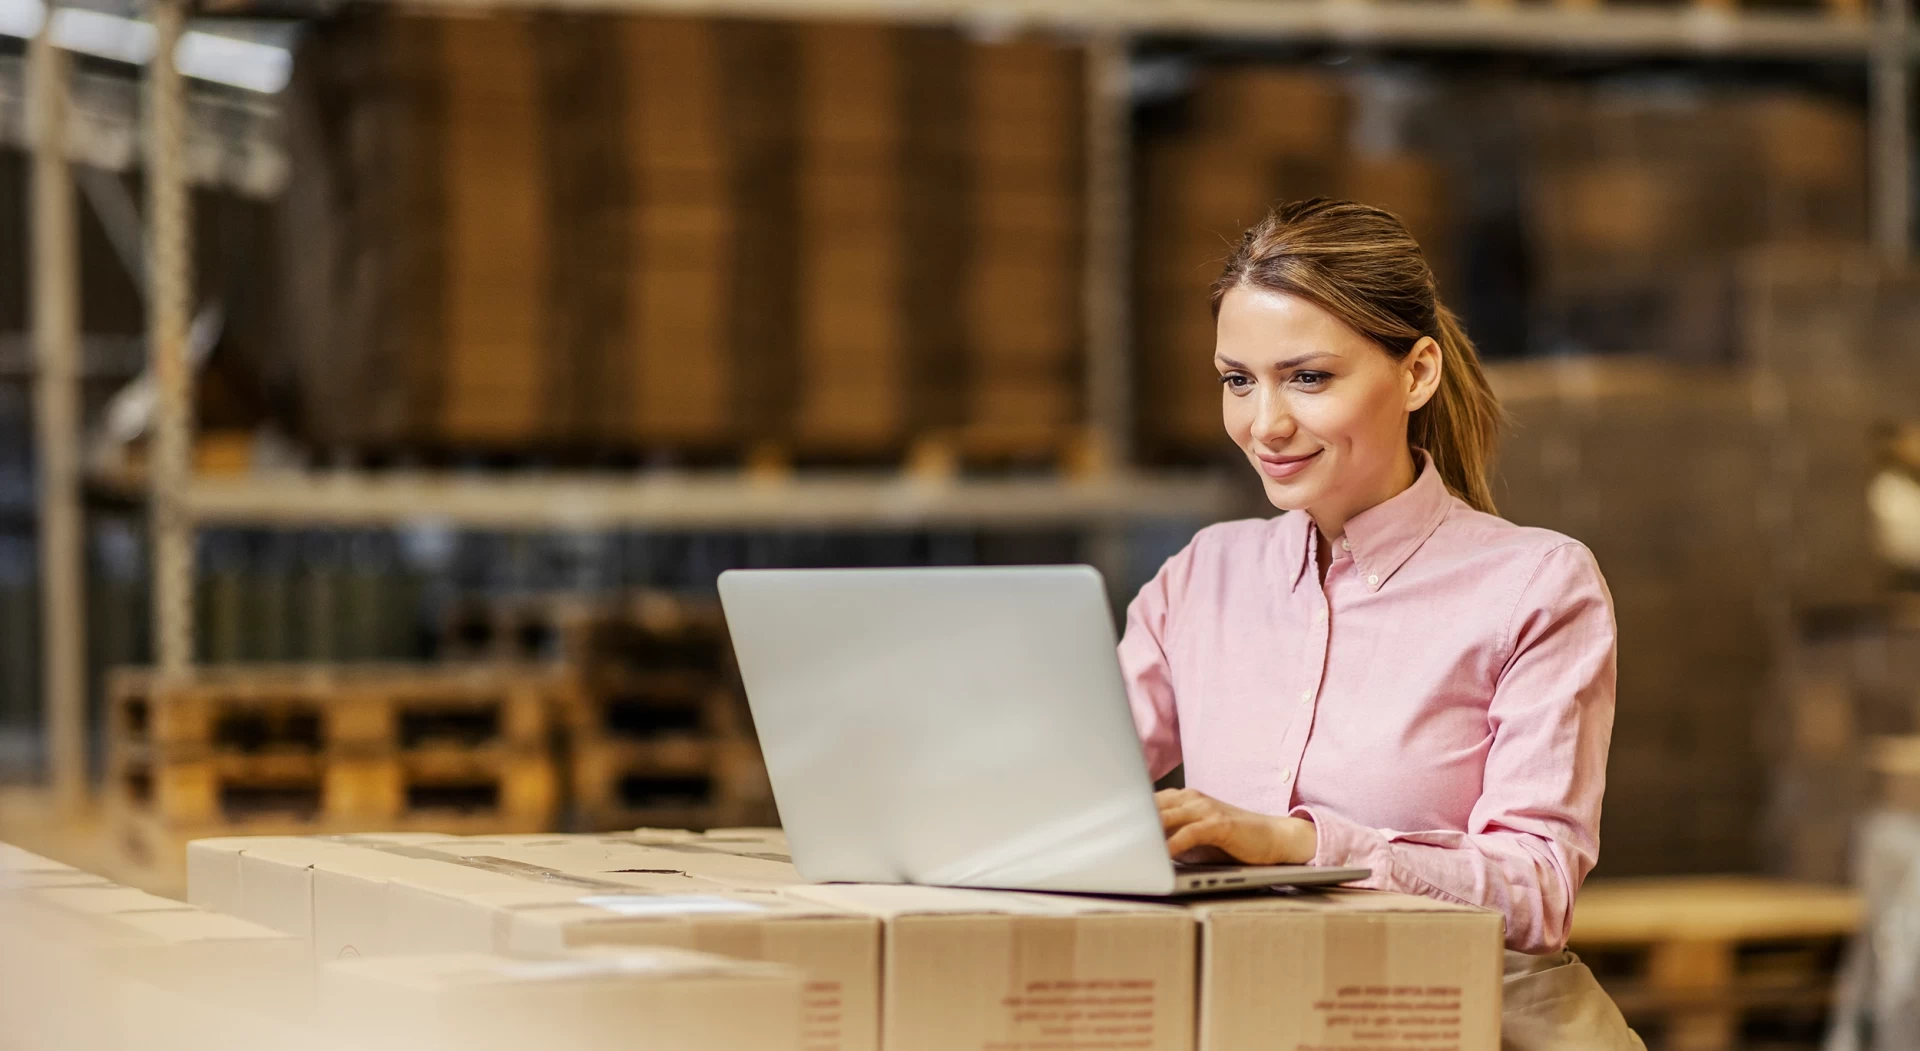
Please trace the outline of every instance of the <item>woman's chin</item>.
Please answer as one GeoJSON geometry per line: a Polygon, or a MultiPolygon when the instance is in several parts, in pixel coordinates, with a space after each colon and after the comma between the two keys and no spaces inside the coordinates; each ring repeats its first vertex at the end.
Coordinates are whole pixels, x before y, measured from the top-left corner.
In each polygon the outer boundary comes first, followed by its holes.
{"type": "Polygon", "coordinates": [[[1288,480],[1278,480],[1262,476],[1262,481],[1265,494],[1270,504],[1279,510],[1286,511],[1302,510],[1311,505],[1311,498],[1306,487],[1288,480]]]}

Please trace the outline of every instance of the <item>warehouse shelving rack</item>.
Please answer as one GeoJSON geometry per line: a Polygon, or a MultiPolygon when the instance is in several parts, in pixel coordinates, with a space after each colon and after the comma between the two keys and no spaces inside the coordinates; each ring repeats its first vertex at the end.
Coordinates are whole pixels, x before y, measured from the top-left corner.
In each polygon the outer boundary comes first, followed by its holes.
{"type": "MultiPolygon", "coordinates": [[[[1586,0],[1523,7],[1501,0],[1392,4],[1367,0],[419,0],[412,7],[463,11],[530,8],[961,23],[992,31],[1031,27],[1069,32],[1086,41],[1089,112],[1085,383],[1096,469],[1060,479],[981,480],[905,475],[889,478],[683,474],[524,476],[351,470],[273,473],[233,479],[195,477],[189,466],[194,413],[187,353],[191,305],[184,84],[172,58],[188,14],[189,0],[152,0],[148,7],[157,38],[147,80],[149,358],[156,394],[144,485],[150,508],[156,660],[163,672],[181,672],[192,663],[193,535],[204,524],[369,525],[419,520],[507,529],[734,526],[1071,525],[1091,528],[1096,550],[1117,549],[1117,527],[1135,518],[1226,513],[1236,503],[1235,487],[1217,476],[1152,474],[1130,467],[1132,384],[1126,304],[1129,274],[1130,55],[1137,38],[1183,36],[1394,47],[1863,63],[1870,69],[1871,237],[1890,260],[1909,256],[1912,224],[1910,79],[1916,47],[1907,3],[1833,0],[1819,14],[1748,11],[1723,0],[1662,9],[1614,8],[1586,0]]],[[[48,765],[57,804],[79,805],[86,796],[83,571],[77,370],[79,335],[72,182],[63,137],[69,61],[42,32],[30,45],[34,138],[34,287],[48,765]]],[[[257,11],[242,0],[210,14],[257,11]]],[[[276,1],[273,14],[307,13],[276,1]]]]}

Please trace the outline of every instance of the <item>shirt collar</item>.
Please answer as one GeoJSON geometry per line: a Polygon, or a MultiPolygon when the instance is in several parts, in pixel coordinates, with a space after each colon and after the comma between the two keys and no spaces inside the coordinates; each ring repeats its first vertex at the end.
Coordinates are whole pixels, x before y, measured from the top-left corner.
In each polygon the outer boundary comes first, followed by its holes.
{"type": "MultiPolygon", "coordinates": [[[[1383,586],[1439,526],[1454,500],[1427,451],[1416,449],[1421,459],[1420,470],[1410,488],[1351,518],[1346,525],[1345,533],[1357,572],[1373,591],[1383,586]]],[[[1297,511],[1301,524],[1293,527],[1301,543],[1301,554],[1294,570],[1291,586],[1297,588],[1307,568],[1315,562],[1318,532],[1309,515],[1297,511]]]]}

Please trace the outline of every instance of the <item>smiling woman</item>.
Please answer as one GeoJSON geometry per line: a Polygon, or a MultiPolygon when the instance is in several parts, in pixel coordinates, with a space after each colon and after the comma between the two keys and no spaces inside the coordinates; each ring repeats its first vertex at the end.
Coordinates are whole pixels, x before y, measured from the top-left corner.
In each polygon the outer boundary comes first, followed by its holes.
{"type": "Polygon", "coordinates": [[[1640,1044],[1584,965],[1564,950],[1576,893],[1597,859],[1600,808],[1614,707],[1615,631],[1611,597],[1592,555],[1578,540],[1496,518],[1486,475],[1501,414],[1465,332],[1439,300],[1419,247],[1394,215],[1356,203],[1317,199],[1279,208],[1242,238],[1212,290],[1224,425],[1283,516],[1212,525],[1166,563],[1131,605],[1120,655],[1137,728],[1155,778],[1184,762],[1187,787],[1159,796],[1170,853],[1184,859],[1369,867],[1371,886],[1492,908],[1507,918],[1504,1048],[1639,1048],[1640,1044]]]}

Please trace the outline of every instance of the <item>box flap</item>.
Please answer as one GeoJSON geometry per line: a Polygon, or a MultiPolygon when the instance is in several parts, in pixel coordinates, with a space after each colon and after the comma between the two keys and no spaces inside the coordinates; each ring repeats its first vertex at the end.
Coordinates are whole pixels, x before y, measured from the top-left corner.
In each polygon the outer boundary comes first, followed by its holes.
{"type": "Polygon", "coordinates": [[[794,898],[885,917],[940,914],[963,914],[1066,916],[1118,913],[1141,914],[1166,914],[1178,911],[1171,906],[1116,899],[1077,897],[1030,892],[883,884],[811,884],[783,888],[782,894],[794,898]]]}
{"type": "Polygon", "coordinates": [[[353,959],[327,964],[328,971],[429,992],[469,987],[526,983],[670,980],[693,978],[760,978],[793,973],[781,965],[745,961],[689,950],[650,947],[580,950],[563,959],[519,960],[481,953],[457,953],[353,959]]]}
{"type": "Polygon", "coordinates": [[[1383,891],[1351,888],[1275,890],[1196,900],[1184,903],[1184,907],[1203,917],[1227,911],[1406,912],[1499,915],[1488,910],[1427,897],[1383,891]]]}
{"type": "Polygon", "coordinates": [[[11,872],[40,872],[66,870],[75,871],[72,866],[38,855],[4,842],[0,842],[0,874],[11,872]]]}
{"type": "Polygon", "coordinates": [[[115,917],[118,923],[167,942],[244,941],[295,941],[290,936],[233,916],[190,908],[176,910],[126,913],[115,917]]]}
{"type": "Polygon", "coordinates": [[[186,903],[154,895],[132,888],[110,883],[92,885],[43,888],[31,892],[37,900],[76,912],[104,915],[138,912],[182,911],[200,912],[186,903]]]}

